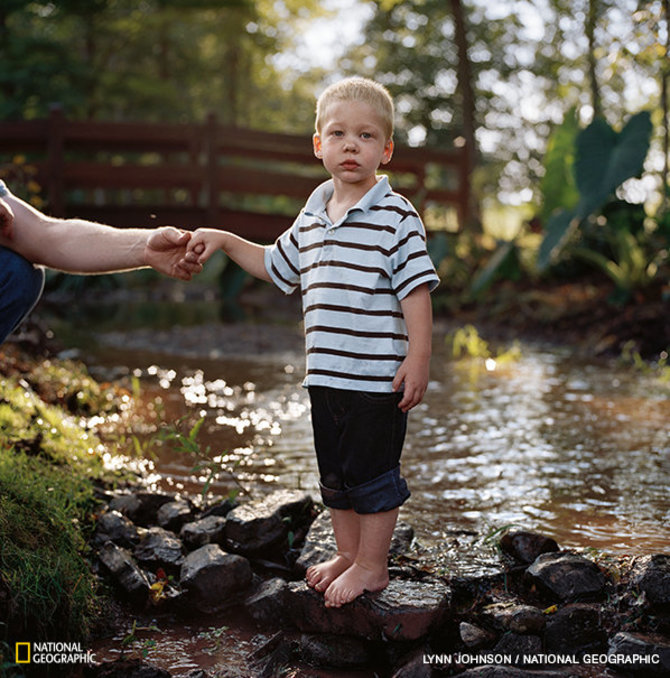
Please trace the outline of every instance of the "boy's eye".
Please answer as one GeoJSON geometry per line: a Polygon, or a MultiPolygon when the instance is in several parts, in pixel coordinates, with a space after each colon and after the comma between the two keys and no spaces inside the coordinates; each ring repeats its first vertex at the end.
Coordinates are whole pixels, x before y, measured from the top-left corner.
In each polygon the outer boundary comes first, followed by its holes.
{"type": "Polygon", "coordinates": [[[360,134],[363,139],[370,139],[372,138],[372,134],[368,132],[364,132],[360,134]]]}

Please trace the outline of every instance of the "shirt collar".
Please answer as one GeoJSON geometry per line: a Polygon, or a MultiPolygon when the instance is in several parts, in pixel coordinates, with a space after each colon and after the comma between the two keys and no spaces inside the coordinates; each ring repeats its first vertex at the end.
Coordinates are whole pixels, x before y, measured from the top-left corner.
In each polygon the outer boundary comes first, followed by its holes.
{"type": "MultiPolygon", "coordinates": [[[[326,206],[333,193],[333,181],[330,179],[317,187],[308,198],[304,208],[304,214],[311,216],[326,216],[326,206]]],[[[385,175],[379,175],[377,178],[377,183],[353,206],[348,210],[347,215],[355,210],[366,211],[372,206],[378,203],[390,190],[389,178],[385,175]]]]}

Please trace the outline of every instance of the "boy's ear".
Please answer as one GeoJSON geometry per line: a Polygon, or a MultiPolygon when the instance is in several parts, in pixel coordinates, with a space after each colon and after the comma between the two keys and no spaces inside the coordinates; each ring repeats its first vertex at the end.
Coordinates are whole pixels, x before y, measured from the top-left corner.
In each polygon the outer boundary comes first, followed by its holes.
{"type": "Polygon", "coordinates": [[[394,143],[391,137],[386,143],[383,154],[382,159],[382,164],[387,164],[391,160],[394,148],[394,143]]]}
{"type": "Polygon", "coordinates": [[[322,146],[320,136],[317,132],[313,136],[313,147],[314,155],[321,160],[322,156],[322,146]]]}

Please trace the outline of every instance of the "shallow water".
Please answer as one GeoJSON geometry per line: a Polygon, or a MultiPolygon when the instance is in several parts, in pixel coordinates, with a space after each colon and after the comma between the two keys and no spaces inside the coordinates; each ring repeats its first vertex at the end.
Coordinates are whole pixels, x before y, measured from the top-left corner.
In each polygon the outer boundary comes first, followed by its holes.
{"type": "MultiPolygon", "coordinates": [[[[573,360],[568,353],[523,345],[521,359],[489,369],[480,360],[453,361],[447,357],[443,336],[438,335],[428,391],[422,404],[412,411],[402,467],[413,495],[401,511],[401,518],[413,525],[421,542],[437,545],[450,533],[466,530],[485,535],[510,524],[543,531],[567,547],[591,547],[617,553],[644,553],[670,550],[670,424],[670,388],[652,377],[609,363],[589,364],[573,360]]],[[[300,351],[266,352],[261,356],[201,358],[134,350],[105,349],[100,361],[129,367],[140,379],[145,399],[161,398],[166,417],[173,421],[187,415],[186,429],[204,416],[198,439],[203,450],[209,447],[226,470],[210,488],[219,495],[242,488],[255,498],[278,488],[302,488],[318,499],[318,482],[312,444],[307,393],[300,385],[304,361],[300,351]]],[[[158,448],[153,470],[155,484],[168,490],[200,493],[205,479],[193,474],[194,458],[165,445],[158,448]]]]}
{"type": "MultiPolygon", "coordinates": [[[[430,383],[423,403],[411,413],[402,467],[413,495],[401,510],[401,518],[414,526],[422,556],[438,565],[447,545],[464,534],[479,540],[511,524],[542,531],[566,547],[591,547],[620,555],[670,551],[670,385],[613,363],[587,363],[574,360],[567,352],[524,345],[519,361],[495,365],[474,360],[454,361],[447,354],[443,332],[437,331],[430,383]]],[[[307,394],[300,384],[304,366],[299,333],[283,326],[209,324],[201,327],[174,327],[170,321],[161,327],[100,336],[101,346],[88,352],[87,361],[101,366],[103,376],[116,366],[137,376],[147,414],[158,411],[158,420],[178,421],[185,432],[203,417],[198,437],[200,448],[225,469],[208,489],[214,497],[241,490],[256,498],[280,488],[305,489],[318,499],[316,466],[313,454],[307,394]]],[[[123,647],[180,677],[195,669],[246,668],[246,656],[268,638],[236,614],[189,623],[167,617],[157,619],[157,630],[137,631],[137,642],[124,645],[124,634],[94,643],[97,660],[116,658],[123,647]]],[[[203,471],[192,471],[197,460],[168,442],[152,447],[155,459],[146,462],[155,487],[198,496],[208,479],[203,471]]],[[[318,675],[334,678],[371,676],[375,673],[322,671],[318,675]]],[[[142,440],[157,442],[151,430],[142,440]]]]}

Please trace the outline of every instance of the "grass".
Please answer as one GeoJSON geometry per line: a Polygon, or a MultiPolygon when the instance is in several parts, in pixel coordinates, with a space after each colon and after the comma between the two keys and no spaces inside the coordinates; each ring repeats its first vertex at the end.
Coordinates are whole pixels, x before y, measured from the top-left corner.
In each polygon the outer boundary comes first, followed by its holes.
{"type": "MultiPolygon", "coordinates": [[[[95,435],[81,427],[68,410],[43,400],[28,384],[30,378],[0,376],[0,644],[10,649],[16,641],[81,641],[86,638],[96,607],[97,580],[86,559],[86,533],[92,526],[92,517],[95,506],[94,483],[104,477],[105,472],[98,453],[102,445],[95,435]]],[[[50,395],[58,402],[61,398],[77,409],[101,397],[95,386],[87,390],[60,392],[58,388],[50,395]]],[[[50,383],[44,362],[39,366],[41,383],[53,387],[62,375],[59,367],[50,383]]]]}

